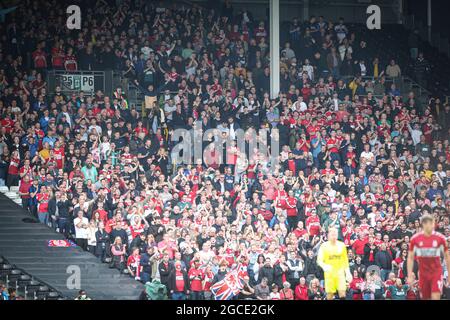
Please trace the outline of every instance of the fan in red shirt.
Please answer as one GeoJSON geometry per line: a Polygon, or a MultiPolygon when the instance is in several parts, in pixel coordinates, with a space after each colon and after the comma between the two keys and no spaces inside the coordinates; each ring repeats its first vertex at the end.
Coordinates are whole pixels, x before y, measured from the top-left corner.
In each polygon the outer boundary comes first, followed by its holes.
{"type": "Polygon", "coordinates": [[[134,130],[136,134],[138,134],[142,132],[143,133],[147,136],[149,134],[148,130],[144,127],[142,121],[139,121],[136,128],[134,130]]]}
{"type": "Polygon", "coordinates": [[[358,239],[357,239],[353,242],[352,247],[355,252],[355,254],[359,255],[364,256],[364,248],[368,240],[364,239],[364,233],[360,231],[358,234],[358,239]]]}
{"type": "Polygon", "coordinates": [[[319,236],[321,230],[320,219],[317,215],[316,211],[314,208],[311,213],[311,216],[306,219],[306,227],[308,231],[310,237],[317,236],[319,236]]]}
{"type": "Polygon", "coordinates": [[[62,45],[58,42],[59,43],[55,43],[55,45],[51,50],[52,62],[52,66],[56,69],[62,69],[65,55],[63,48],[62,50],[62,45]]]}
{"type": "Polygon", "coordinates": [[[47,192],[47,188],[43,185],[40,190],[36,195],[36,199],[38,203],[38,209],[37,207],[39,221],[42,223],[47,224],[48,220],[48,204],[50,199],[50,195],[47,192]]]}
{"type": "Polygon", "coordinates": [[[7,134],[11,133],[12,130],[14,126],[14,122],[9,116],[5,116],[4,118],[0,120],[0,125],[6,129],[6,132],[7,134]]]}
{"type": "Polygon", "coordinates": [[[352,295],[352,300],[362,300],[362,291],[361,289],[364,283],[364,281],[359,274],[357,270],[354,270],[353,273],[353,279],[350,283],[349,285],[352,290],[353,294],[352,295]]]}
{"type": "Polygon", "coordinates": [[[391,178],[386,180],[386,185],[384,187],[384,192],[398,193],[399,189],[398,191],[397,182],[393,179],[391,178]]]}
{"type": "Polygon", "coordinates": [[[264,27],[264,22],[261,22],[258,27],[259,28],[256,28],[254,33],[257,44],[258,43],[262,40],[260,39],[263,38],[267,36],[267,33],[264,27]]]}
{"type": "Polygon", "coordinates": [[[233,30],[229,32],[227,38],[231,41],[236,41],[240,39],[241,34],[239,30],[239,26],[237,25],[233,25],[233,30]]]}
{"type": "Polygon", "coordinates": [[[303,276],[300,280],[299,284],[295,287],[295,300],[308,300],[308,287],[306,283],[306,281],[304,277],[303,276]]]}
{"type": "Polygon", "coordinates": [[[287,193],[284,189],[284,186],[281,182],[278,186],[278,190],[275,191],[275,203],[276,207],[284,209],[286,207],[287,193]]]}
{"type": "Polygon", "coordinates": [[[192,189],[188,186],[186,186],[185,189],[185,191],[181,197],[183,201],[184,202],[188,202],[192,204],[193,204],[197,196],[197,192],[194,190],[190,190],[192,189]],[[186,201],[183,200],[184,195],[186,201]]]}
{"type": "Polygon", "coordinates": [[[20,178],[24,179],[26,175],[31,181],[33,178],[33,171],[31,165],[30,167],[30,162],[27,158],[24,162],[24,165],[20,168],[19,172],[20,178]]]}
{"type": "Polygon", "coordinates": [[[42,69],[47,68],[46,53],[40,48],[42,47],[38,47],[38,49],[32,53],[32,58],[34,62],[34,65],[36,69],[42,69]]]}
{"type": "Polygon", "coordinates": [[[293,231],[293,232],[297,239],[299,239],[304,236],[303,235],[308,233],[306,229],[305,230],[303,221],[299,221],[296,228],[293,231]]]}
{"type": "Polygon", "coordinates": [[[214,83],[211,87],[212,92],[213,90],[213,95],[216,95],[221,96],[222,94],[222,87],[219,82],[217,78],[216,80],[215,78],[214,83]]]}
{"type": "Polygon", "coordinates": [[[111,232],[117,224],[122,224],[120,225],[124,226],[127,224],[123,221],[122,216],[122,214],[121,213],[117,213],[114,217],[108,220],[105,226],[105,230],[108,234],[111,233],[111,232]]]}
{"type": "Polygon", "coordinates": [[[285,201],[285,207],[288,219],[288,221],[290,229],[293,229],[297,227],[297,219],[298,221],[297,214],[297,200],[294,196],[294,194],[292,190],[291,189],[288,193],[288,197],[285,201]]]}
{"type": "Polygon", "coordinates": [[[322,176],[327,175],[335,174],[336,172],[331,167],[331,163],[330,161],[326,161],[325,166],[325,168],[320,171],[320,173],[322,176]]]}
{"type": "Polygon", "coordinates": [[[199,260],[195,260],[189,270],[188,275],[190,282],[190,288],[194,299],[197,300],[202,298],[203,294],[203,281],[205,277],[204,272],[200,269],[200,265],[199,260]]]}
{"type": "Polygon", "coordinates": [[[32,185],[32,183],[29,176],[25,175],[20,184],[19,191],[22,201],[22,206],[26,209],[28,208],[29,204],[30,195],[29,190],[32,185]]]}
{"type": "Polygon", "coordinates": [[[314,119],[312,122],[312,124],[306,128],[306,130],[308,133],[310,137],[310,139],[312,139],[316,137],[316,133],[320,131],[320,127],[317,124],[317,120],[314,119]]]}
{"type": "Polygon", "coordinates": [[[429,215],[424,215],[421,220],[422,227],[423,231],[414,235],[410,241],[409,251],[407,261],[407,265],[408,283],[413,284],[414,280],[413,268],[414,264],[414,258],[418,263],[419,269],[418,273],[420,294],[422,299],[427,300],[440,300],[443,286],[443,271],[440,258],[442,253],[444,257],[449,275],[450,273],[450,255],[445,236],[435,231],[435,220],[433,216],[429,215]]]}
{"type": "Polygon", "coordinates": [[[132,253],[128,258],[127,261],[127,266],[128,270],[132,276],[134,276],[136,280],[140,280],[140,275],[141,269],[140,260],[141,258],[139,252],[139,248],[133,248],[132,253]]]}
{"type": "Polygon", "coordinates": [[[99,217],[104,223],[106,225],[108,221],[108,213],[105,209],[104,211],[104,206],[103,202],[98,202],[97,207],[97,208],[93,213],[93,215],[94,217],[97,212],[99,213],[99,217]]]}
{"type": "Polygon", "coordinates": [[[18,185],[19,179],[19,171],[20,159],[19,152],[16,150],[12,152],[12,153],[8,170],[7,184],[9,187],[18,185]]]}
{"type": "Polygon", "coordinates": [[[55,147],[53,150],[53,154],[56,161],[57,168],[60,169],[64,168],[64,165],[65,153],[63,145],[62,147],[59,141],[56,141],[55,143],[55,147]]]}
{"type": "Polygon", "coordinates": [[[339,151],[338,146],[339,148],[339,140],[336,136],[336,132],[333,130],[331,133],[331,137],[327,140],[326,145],[327,143],[327,149],[328,149],[330,153],[338,153],[339,151]]]}
{"type": "Polygon", "coordinates": [[[73,53],[73,49],[71,48],[69,48],[67,52],[67,55],[65,55],[64,60],[64,66],[65,70],[70,71],[76,71],[78,67],[77,62],[77,60],[73,53]]]}

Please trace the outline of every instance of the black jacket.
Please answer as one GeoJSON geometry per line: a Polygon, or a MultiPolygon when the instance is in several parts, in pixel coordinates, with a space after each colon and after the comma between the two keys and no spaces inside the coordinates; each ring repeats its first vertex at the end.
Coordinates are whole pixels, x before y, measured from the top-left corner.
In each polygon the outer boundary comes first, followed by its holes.
{"type": "Polygon", "coordinates": [[[305,267],[303,273],[306,276],[311,274],[320,279],[322,278],[322,270],[318,265],[315,258],[304,257],[305,267]]]}
{"type": "MultiPolygon", "coordinates": [[[[176,286],[176,270],[177,269],[173,268],[170,273],[168,277],[168,284],[167,286],[169,291],[179,292],[176,286]]],[[[183,269],[180,269],[181,274],[182,272],[184,283],[184,288],[183,292],[186,293],[189,291],[190,287],[189,279],[188,276],[187,272],[183,269]]]]}
{"type": "Polygon", "coordinates": [[[62,218],[69,218],[70,216],[69,209],[70,205],[70,201],[68,200],[60,200],[55,202],[58,209],[59,217],[62,218]]]}
{"type": "Polygon", "coordinates": [[[261,281],[265,276],[268,280],[268,283],[270,287],[274,282],[275,278],[275,271],[273,267],[271,267],[263,266],[259,271],[258,282],[262,282],[261,281]]]}
{"type": "MultiPolygon", "coordinates": [[[[367,266],[371,265],[376,264],[375,260],[373,261],[369,261],[370,257],[370,253],[371,249],[370,248],[370,244],[367,243],[364,248],[364,255],[363,260],[362,262],[367,266]]],[[[378,251],[378,250],[376,247],[373,252],[373,258],[375,258],[375,256],[378,251]]]]}
{"type": "Polygon", "coordinates": [[[152,273],[152,266],[154,262],[152,261],[152,257],[156,254],[150,255],[146,252],[145,253],[141,255],[141,258],[140,263],[142,267],[142,271],[151,275],[152,273]]]}
{"type": "Polygon", "coordinates": [[[167,266],[163,263],[165,262],[161,262],[158,266],[158,270],[160,275],[160,280],[162,284],[166,285],[169,291],[170,290],[168,285],[169,283],[169,276],[173,269],[174,270],[175,269],[172,263],[170,261],[167,266]]]}
{"type": "Polygon", "coordinates": [[[214,284],[224,279],[226,274],[226,272],[222,272],[219,270],[217,274],[214,275],[212,282],[212,284],[214,284]]]}
{"type": "Polygon", "coordinates": [[[392,261],[393,259],[389,251],[385,250],[384,251],[380,250],[375,255],[375,263],[381,268],[387,270],[391,270],[392,268],[392,261]]]}
{"type": "Polygon", "coordinates": [[[150,223],[148,230],[148,234],[152,234],[155,238],[155,242],[159,242],[163,240],[163,236],[165,232],[165,230],[164,226],[160,224],[156,224],[150,223]]]}
{"type": "Polygon", "coordinates": [[[350,270],[353,275],[354,270],[357,270],[360,275],[365,275],[367,267],[366,269],[366,267],[363,263],[359,264],[355,263],[350,269],[350,270]]]}
{"type": "MultiPolygon", "coordinates": [[[[285,273],[281,267],[279,263],[275,265],[273,269],[274,271],[274,283],[277,284],[278,287],[281,288],[283,287],[283,274],[285,273]]],[[[287,276],[287,271],[286,274],[287,276]]]]}
{"type": "Polygon", "coordinates": [[[54,197],[50,199],[48,203],[48,212],[50,216],[55,216],[56,214],[56,200],[54,197]]]}
{"type": "Polygon", "coordinates": [[[97,230],[95,234],[96,238],[96,247],[95,251],[97,255],[99,255],[105,250],[109,247],[110,239],[109,240],[109,235],[104,229],[103,231],[97,230]]]}

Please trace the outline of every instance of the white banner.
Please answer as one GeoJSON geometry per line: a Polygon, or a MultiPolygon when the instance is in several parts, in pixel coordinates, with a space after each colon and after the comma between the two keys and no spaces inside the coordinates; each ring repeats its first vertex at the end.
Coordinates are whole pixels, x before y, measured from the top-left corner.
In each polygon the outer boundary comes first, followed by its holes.
{"type": "Polygon", "coordinates": [[[62,79],[61,84],[63,91],[84,91],[89,92],[94,91],[94,76],[92,75],[78,75],[64,74],[66,75],[62,75],[62,79]]]}

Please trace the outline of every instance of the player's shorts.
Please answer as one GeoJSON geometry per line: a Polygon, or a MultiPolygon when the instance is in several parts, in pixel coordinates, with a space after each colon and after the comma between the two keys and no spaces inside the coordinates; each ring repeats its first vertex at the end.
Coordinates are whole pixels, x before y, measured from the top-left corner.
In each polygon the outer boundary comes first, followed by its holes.
{"type": "Polygon", "coordinates": [[[344,274],[326,273],[324,279],[325,277],[325,292],[330,294],[334,294],[338,291],[346,291],[347,287],[346,279],[344,274]]]}
{"type": "Polygon", "coordinates": [[[432,275],[425,275],[419,274],[419,286],[420,294],[422,299],[431,299],[431,294],[434,293],[442,293],[443,285],[443,278],[442,274],[432,275]]]}

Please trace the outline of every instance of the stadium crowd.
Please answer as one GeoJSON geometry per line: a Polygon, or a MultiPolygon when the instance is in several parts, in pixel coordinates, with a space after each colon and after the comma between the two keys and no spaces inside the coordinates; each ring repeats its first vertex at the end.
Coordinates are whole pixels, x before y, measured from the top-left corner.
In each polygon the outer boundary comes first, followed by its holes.
{"type": "Polygon", "coordinates": [[[98,1],[86,7],[80,32],[65,29],[65,9],[59,1],[26,1],[1,25],[0,80],[0,185],[19,186],[23,207],[42,222],[64,234],[103,261],[145,283],[159,278],[172,299],[211,299],[210,287],[224,278],[230,268],[238,264],[246,266],[245,284],[236,299],[324,299],[323,272],[316,262],[317,251],[331,226],[339,229],[339,237],[347,246],[353,279],[348,290],[348,299],[418,299],[417,287],[405,284],[406,259],[410,237],[420,229],[419,219],[425,212],[436,216],[438,231],[449,237],[450,183],[450,107],[435,97],[423,106],[412,92],[400,92],[395,83],[403,73],[394,59],[385,63],[366,49],[366,44],[342,19],[335,24],[324,17],[313,17],[308,21],[292,20],[289,31],[289,41],[281,46],[280,97],[269,99],[270,61],[267,23],[254,20],[250,11],[236,12],[228,1],[217,11],[178,5],[158,5],[145,1],[98,1]],[[173,164],[170,153],[176,143],[170,138],[175,129],[190,128],[199,120],[203,130],[214,128],[233,138],[237,129],[278,128],[281,148],[278,165],[272,168],[262,156],[239,162],[235,146],[226,149],[228,164],[173,164]],[[123,86],[112,93],[97,91],[93,97],[81,92],[66,96],[59,87],[50,93],[45,76],[48,68],[68,70],[123,70],[123,86]],[[126,93],[130,82],[145,94],[142,110],[130,105],[126,93]]]}

